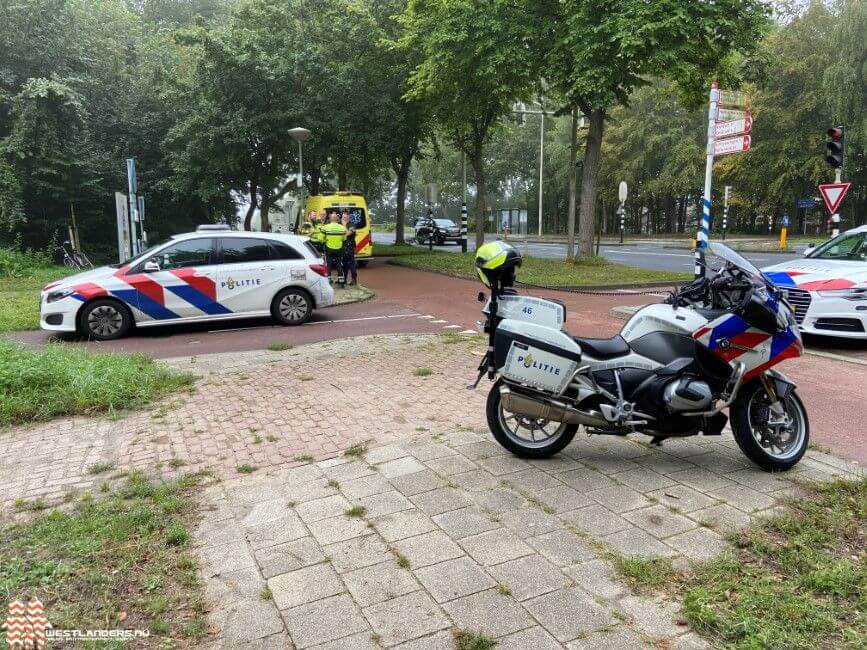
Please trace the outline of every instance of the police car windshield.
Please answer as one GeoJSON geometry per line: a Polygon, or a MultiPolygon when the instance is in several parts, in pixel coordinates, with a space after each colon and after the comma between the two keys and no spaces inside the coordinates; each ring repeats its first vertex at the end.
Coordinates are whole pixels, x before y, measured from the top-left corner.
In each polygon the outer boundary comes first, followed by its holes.
{"type": "Polygon", "coordinates": [[[148,259],[153,255],[154,251],[162,247],[174,239],[169,237],[150,247],[143,252],[138,256],[130,260],[110,266],[114,268],[118,268],[121,266],[126,265],[133,266],[148,259]]]}
{"type": "Polygon", "coordinates": [[[867,260],[867,233],[861,232],[857,233],[845,233],[817,247],[807,255],[808,258],[817,259],[824,259],[842,261],[857,261],[862,262],[867,260]]]}

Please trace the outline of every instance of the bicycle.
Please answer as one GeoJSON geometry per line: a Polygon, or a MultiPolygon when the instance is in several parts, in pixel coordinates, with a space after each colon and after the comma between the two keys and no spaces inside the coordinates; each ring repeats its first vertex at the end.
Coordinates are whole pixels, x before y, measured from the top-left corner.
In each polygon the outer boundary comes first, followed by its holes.
{"type": "Polygon", "coordinates": [[[61,254],[63,266],[70,268],[80,269],[93,268],[93,264],[83,251],[79,251],[74,248],[69,241],[64,241],[61,246],[54,249],[61,254]]]}

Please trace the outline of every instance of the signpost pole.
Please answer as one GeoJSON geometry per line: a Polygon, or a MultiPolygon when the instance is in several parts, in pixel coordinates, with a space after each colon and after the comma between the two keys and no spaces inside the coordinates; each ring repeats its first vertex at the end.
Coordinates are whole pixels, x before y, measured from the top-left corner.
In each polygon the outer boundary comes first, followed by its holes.
{"type": "Polygon", "coordinates": [[[137,224],[139,220],[138,212],[137,191],[137,184],[135,164],[135,160],[132,158],[126,160],[127,165],[128,185],[129,194],[128,196],[129,206],[128,213],[129,215],[132,255],[135,256],[141,251],[139,241],[138,228],[137,224]]]}
{"type": "Polygon", "coordinates": [[[727,226],[727,222],[729,203],[729,199],[731,188],[731,186],[725,186],[724,197],[724,207],[722,227],[722,239],[725,240],[726,238],[727,226]]]}
{"type": "MultiPolygon", "coordinates": [[[[831,216],[832,228],[832,232],[831,234],[832,238],[839,236],[840,232],[840,216],[838,212],[834,211],[834,212],[831,216]]],[[[838,184],[842,183],[842,168],[835,168],[835,183],[838,184]]]]}
{"type": "Polygon", "coordinates": [[[539,169],[539,185],[538,208],[538,234],[540,238],[542,236],[543,222],[543,174],[544,152],[544,143],[545,113],[542,109],[541,116],[540,150],[539,169]]]}
{"type": "Polygon", "coordinates": [[[701,222],[697,235],[695,254],[695,277],[699,278],[705,274],[705,253],[707,248],[710,223],[712,177],[714,154],[714,146],[715,124],[717,113],[719,94],[717,82],[711,84],[708,118],[708,136],[705,177],[703,200],[703,209],[701,222]]]}

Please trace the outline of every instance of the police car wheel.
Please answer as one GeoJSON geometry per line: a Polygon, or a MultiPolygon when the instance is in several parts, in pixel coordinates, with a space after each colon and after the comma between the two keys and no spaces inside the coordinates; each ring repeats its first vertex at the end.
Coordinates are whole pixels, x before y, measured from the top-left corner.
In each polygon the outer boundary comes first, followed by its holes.
{"type": "Polygon", "coordinates": [[[132,317],[128,309],[119,302],[108,299],[97,299],[87,304],[82,311],[79,322],[81,333],[91,340],[106,341],[122,338],[129,330],[132,324],[132,317]]]}
{"type": "Polygon", "coordinates": [[[275,320],[284,325],[300,325],[308,321],[312,313],[313,306],[311,297],[304,290],[292,288],[282,290],[275,298],[272,305],[272,314],[275,320]]]}

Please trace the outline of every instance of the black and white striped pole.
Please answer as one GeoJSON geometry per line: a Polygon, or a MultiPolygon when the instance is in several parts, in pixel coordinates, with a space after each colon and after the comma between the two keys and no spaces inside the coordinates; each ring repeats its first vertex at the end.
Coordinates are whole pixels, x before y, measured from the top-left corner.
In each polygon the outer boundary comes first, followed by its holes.
{"type": "Polygon", "coordinates": [[[468,220],[467,207],[466,202],[464,201],[461,208],[461,249],[463,253],[467,252],[467,224],[468,220]]]}
{"type": "Polygon", "coordinates": [[[726,238],[727,226],[727,221],[729,205],[729,199],[731,188],[731,186],[725,186],[724,195],[724,206],[722,226],[722,239],[725,240],[726,238]]]}
{"type": "Polygon", "coordinates": [[[620,203],[618,210],[618,213],[620,217],[620,243],[624,244],[625,224],[625,204],[628,194],[628,187],[626,181],[621,181],[618,190],[618,196],[620,203]]]}
{"type": "Polygon", "coordinates": [[[429,234],[429,250],[433,250],[433,243],[435,231],[435,224],[433,220],[433,209],[432,204],[430,201],[428,204],[428,212],[429,234]]]}
{"type": "Polygon", "coordinates": [[[698,278],[705,276],[705,255],[708,247],[711,213],[711,198],[712,176],[714,157],[715,125],[720,93],[716,81],[711,84],[708,119],[705,180],[702,204],[702,212],[696,239],[694,276],[698,278]]]}

